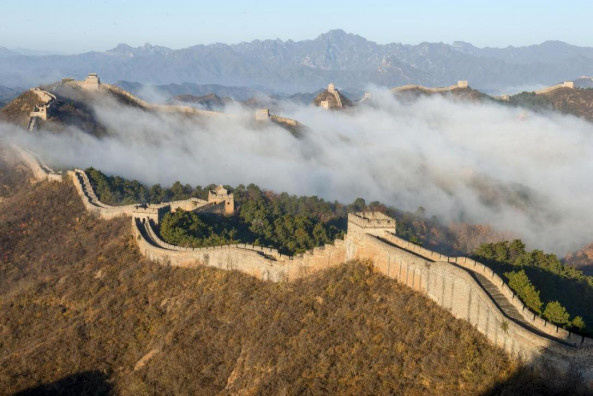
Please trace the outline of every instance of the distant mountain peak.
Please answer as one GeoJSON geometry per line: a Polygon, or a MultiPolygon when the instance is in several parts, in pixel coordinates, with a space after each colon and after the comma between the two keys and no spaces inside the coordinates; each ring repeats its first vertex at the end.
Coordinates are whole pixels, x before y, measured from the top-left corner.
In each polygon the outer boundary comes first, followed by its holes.
{"type": "Polygon", "coordinates": [[[329,31],[318,36],[316,40],[342,41],[348,39],[354,39],[368,41],[361,36],[354,34],[345,32],[343,29],[334,29],[329,31]]]}
{"type": "Polygon", "coordinates": [[[134,48],[125,43],[121,43],[117,45],[113,50],[130,50],[134,48]]]}

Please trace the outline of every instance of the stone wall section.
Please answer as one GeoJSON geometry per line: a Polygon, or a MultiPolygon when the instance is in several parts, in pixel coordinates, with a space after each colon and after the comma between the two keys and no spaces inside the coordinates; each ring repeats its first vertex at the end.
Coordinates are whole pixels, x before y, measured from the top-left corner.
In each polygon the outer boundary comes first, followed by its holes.
{"type": "Polygon", "coordinates": [[[278,281],[292,281],[328,267],[341,264],[345,261],[344,240],[338,240],[331,244],[316,248],[301,255],[292,257],[281,254],[275,249],[245,244],[237,244],[222,246],[199,248],[180,247],[166,243],[159,236],[156,230],[154,221],[148,219],[132,218],[132,225],[133,233],[142,253],[151,259],[167,265],[192,268],[201,265],[213,266],[218,268],[237,270],[256,277],[261,280],[278,281]]]}
{"type": "Polygon", "coordinates": [[[301,124],[297,121],[293,119],[288,118],[279,116],[277,115],[271,114],[270,117],[270,119],[275,121],[279,123],[285,124],[293,126],[300,126],[301,124]]]}
{"type": "Polygon", "coordinates": [[[168,105],[161,105],[149,103],[137,97],[117,86],[112,84],[102,83],[96,73],[90,73],[85,80],[79,81],[71,79],[62,79],[61,84],[86,90],[106,90],[117,94],[123,96],[131,102],[141,107],[151,110],[166,112],[180,113],[184,114],[205,116],[209,117],[226,116],[225,113],[212,111],[203,110],[188,106],[168,105]]]}
{"type": "Polygon", "coordinates": [[[335,87],[335,84],[331,83],[329,84],[328,85],[328,89],[327,89],[329,93],[333,94],[334,97],[336,101],[336,107],[339,108],[343,108],[343,104],[340,97],[339,93],[335,87]]]}
{"type": "Polygon", "coordinates": [[[398,87],[392,89],[392,92],[398,92],[417,89],[426,92],[434,93],[450,91],[456,89],[464,89],[469,87],[468,81],[464,80],[460,80],[456,84],[446,87],[440,87],[434,88],[426,87],[421,85],[417,85],[411,84],[398,87]]]}
{"type": "Polygon", "coordinates": [[[399,238],[391,233],[386,233],[381,237],[389,243],[435,262],[445,262],[456,265],[470,271],[484,276],[496,286],[499,292],[503,294],[511,305],[514,306],[524,319],[525,323],[543,333],[575,345],[585,341],[593,346],[593,340],[586,338],[585,339],[555,325],[538,316],[527,307],[521,301],[500,276],[488,267],[467,257],[448,257],[419,246],[399,238]]]}
{"type": "MultiPolygon", "coordinates": [[[[432,252],[434,260],[390,242],[385,238],[370,234],[363,234],[362,238],[352,237],[349,232],[347,239],[347,259],[371,259],[379,272],[427,295],[438,304],[451,312],[455,317],[466,320],[482,333],[492,342],[512,355],[528,362],[545,361],[564,371],[574,368],[589,381],[593,381],[593,343],[591,339],[567,332],[540,319],[527,325],[508,316],[472,275],[472,271],[461,266],[452,264],[445,255],[438,259],[439,254],[432,252]]],[[[512,293],[508,287],[500,285],[508,289],[508,294],[512,293]]],[[[462,257],[459,262],[465,262],[462,257]]]]}
{"type": "Polygon", "coordinates": [[[60,172],[55,172],[50,168],[42,161],[32,153],[21,148],[18,146],[14,145],[10,147],[20,156],[25,164],[32,172],[35,180],[40,181],[48,180],[51,181],[57,181],[61,182],[63,178],[63,174],[60,172]]]}
{"type": "Polygon", "coordinates": [[[43,103],[34,107],[33,111],[30,112],[30,116],[27,128],[28,131],[34,131],[38,128],[39,120],[47,120],[48,115],[51,107],[56,99],[55,95],[48,92],[39,88],[32,88],[30,91],[37,95],[42,102],[43,103]]]}
{"type": "Polygon", "coordinates": [[[548,93],[561,88],[567,88],[574,89],[574,82],[570,81],[566,81],[558,84],[535,91],[535,94],[543,94],[548,93]]]}
{"type": "Polygon", "coordinates": [[[170,105],[162,105],[149,103],[137,97],[115,85],[102,83],[101,86],[102,88],[113,92],[123,96],[132,102],[147,109],[164,112],[188,114],[189,115],[197,115],[209,117],[229,117],[225,113],[213,111],[203,110],[188,106],[170,105]]]}

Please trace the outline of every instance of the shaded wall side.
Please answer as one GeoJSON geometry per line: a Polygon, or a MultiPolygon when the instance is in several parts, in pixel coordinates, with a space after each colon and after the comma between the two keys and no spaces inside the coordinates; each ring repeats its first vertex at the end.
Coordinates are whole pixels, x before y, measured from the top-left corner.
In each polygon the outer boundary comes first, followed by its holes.
{"type": "Polygon", "coordinates": [[[395,279],[413,289],[424,293],[438,304],[452,313],[455,317],[466,320],[488,337],[490,341],[516,356],[532,361],[546,353],[546,358],[552,359],[555,364],[566,369],[568,362],[565,357],[574,355],[576,351],[543,337],[537,335],[512,321],[504,315],[482,288],[474,280],[467,271],[443,262],[433,262],[386,243],[371,235],[366,235],[359,241],[349,241],[353,258],[362,259],[371,259],[375,264],[376,269],[388,277],[395,279]]]}

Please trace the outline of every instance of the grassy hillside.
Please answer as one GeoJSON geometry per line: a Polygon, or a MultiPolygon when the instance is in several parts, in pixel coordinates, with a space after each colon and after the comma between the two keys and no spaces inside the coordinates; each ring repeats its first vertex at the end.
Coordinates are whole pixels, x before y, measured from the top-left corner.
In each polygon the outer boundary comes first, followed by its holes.
{"type": "Polygon", "coordinates": [[[232,103],[232,99],[228,97],[221,97],[213,93],[209,93],[209,94],[201,96],[196,96],[188,94],[174,96],[169,102],[173,104],[179,103],[184,104],[194,104],[202,107],[207,110],[219,110],[228,104],[232,103]]]}
{"type": "Polygon", "coordinates": [[[414,100],[422,97],[438,95],[448,98],[472,102],[477,102],[494,101],[491,97],[477,90],[470,88],[455,88],[451,90],[438,92],[433,92],[418,88],[412,88],[401,91],[394,91],[394,94],[400,99],[405,101],[414,100]]]}
{"type": "Polygon", "coordinates": [[[14,173],[1,164],[0,181],[4,187],[0,209],[0,393],[8,394],[24,390],[31,394],[61,391],[70,394],[215,394],[220,393],[265,394],[382,394],[390,392],[409,394],[543,393],[556,391],[517,366],[466,322],[455,319],[428,299],[372,271],[367,263],[349,263],[292,284],[265,283],[242,274],[205,268],[183,269],[155,265],[141,257],[129,233],[130,219],[99,221],[86,214],[71,184],[43,183],[31,187],[23,183],[23,172],[14,173]]]}
{"type": "MultiPolygon", "coordinates": [[[[107,129],[97,120],[90,95],[86,96],[73,89],[61,88],[63,89],[52,91],[56,94],[57,99],[51,107],[46,121],[40,121],[40,128],[53,132],[61,132],[70,127],[74,127],[82,131],[98,137],[107,135],[107,129]]],[[[43,103],[35,93],[28,90],[19,96],[0,109],[0,120],[21,126],[26,129],[30,117],[30,113],[35,107],[43,103]]]]}
{"type": "Polygon", "coordinates": [[[28,124],[30,112],[33,111],[34,107],[43,104],[42,100],[34,93],[28,90],[19,95],[18,97],[7,103],[0,109],[0,120],[21,126],[21,127],[26,128],[28,124]]]}
{"type": "Polygon", "coordinates": [[[544,94],[536,94],[533,92],[524,92],[511,96],[509,102],[512,105],[525,107],[537,111],[544,111],[555,110],[563,113],[570,114],[583,118],[589,121],[593,121],[593,89],[581,89],[559,88],[544,94]]]}
{"type": "MultiPolygon", "coordinates": [[[[337,108],[337,102],[334,94],[326,90],[321,91],[313,100],[313,104],[317,106],[321,106],[321,101],[328,101],[331,108],[337,108]]],[[[346,108],[347,107],[352,107],[353,105],[352,101],[341,93],[339,90],[338,94],[342,103],[342,107],[346,108]]]]}

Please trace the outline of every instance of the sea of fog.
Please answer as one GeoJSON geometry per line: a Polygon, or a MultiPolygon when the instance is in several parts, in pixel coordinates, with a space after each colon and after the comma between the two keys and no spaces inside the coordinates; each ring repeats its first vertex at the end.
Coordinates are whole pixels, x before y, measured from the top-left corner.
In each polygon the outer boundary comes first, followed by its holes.
{"type": "Polygon", "coordinates": [[[301,195],[317,195],[323,198],[348,203],[359,197],[411,211],[424,206],[427,216],[435,216],[443,222],[459,221],[489,224],[500,230],[520,235],[531,248],[542,248],[562,255],[592,241],[593,203],[593,124],[574,117],[557,114],[538,114],[493,103],[466,103],[432,96],[408,104],[400,102],[387,91],[374,89],[371,102],[347,112],[332,111],[286,102],[275,112],[298,120],[308,127],[300,140],[279,126],[255,127],[253,112],[236,106],[226,108],[231,117],[217,117],[198,123],[180,115],[151,113],[106,102],[95,104],[98,120],[115,132],[110,137],[99,139],[75,130],[62,134],[39,133],[29,134],[3,123],[0,128],[3,140],[12,140],[37,152],[54,167],[95,167],[107,173],[137,179],[143,183],[169,185],[178,180],[192,185],[223,184],[233,185],[254,183],[267,189],[301,195]]]}

